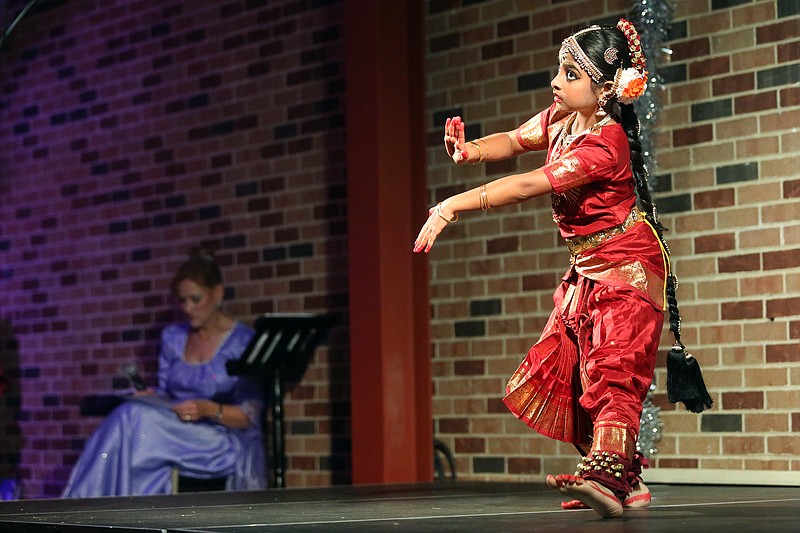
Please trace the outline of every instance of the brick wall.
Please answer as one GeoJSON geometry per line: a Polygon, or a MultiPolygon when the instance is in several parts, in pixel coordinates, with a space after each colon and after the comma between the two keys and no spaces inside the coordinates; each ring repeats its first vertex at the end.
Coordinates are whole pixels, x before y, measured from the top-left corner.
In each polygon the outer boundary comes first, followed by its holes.
{"type": "MultiPolygon", "coordinates": [[[[659,469],[800,470],[800,223],[800,181],[797,174],[800,145],[800,5],[796,0],[676,1],[668,45],[673,49],[672,60],[661,65],[665,79],[659,123],[654,130],[658,200],[680,282],[679,295],[684,321],[683,339],[702,363],[716,407],[698,417],[671,405],[665,399],[663,357],[659,366],[654,402],[662,409],[663,434],[654,463],[659,469]]],[[[550,216],[549,199],[536,199],[521,206],[463,216],[460,223],[449,227],[431,254],[434,360],[434,432],[454,449],[462,479],[540,479],[545,473],[574,468],[575,454],[571,447],[542,438],[511,416],[499,401],[506,381],[537,336],[552,307],[551,293],[569,262],[550,216]]],[[[428,1],[428,73],[429,181],[432,201],[500,176],[540,165],[542,155],[528,155],[516,161],[455,168],[440,146],[444,117],[458,114],[466,119],[468,138],[515,127],[552,102],[549,83],[555,72],[558,47],[564,35],[595,21],[613,21],[629,12],[628,0],[521,2],[504,1],[432,0],[428,1]]],[[[665,334],[661,343],[665,352],[671,339],[665,334]]]]}
{"type": "MultiPolygon", "coordinates": [[[[10,375],[13,391],[0,399],[0,478],[11,474],[18,463],[26,497],[57,496],[85,440],[102,418],[79,416],[81,397],[128,387],[119,370],[123,363],[136,362],[153,382],[159,329],[174,318],[167,291],[170,276],[192,246],[203,244],[216,250],[227,284],[225,310],[250,324],[258,314],[270,312],[343,312],[346,304],[344,125],[341,8],[340,1],[193,1],[116,0],[104,2],[41,2],[18,27],[0,58],[0,306],[0,363],[10,375]]],[[[288,421],[289,486],[322,485],[349,480],[346,331],[341,326],[312,362],[301,385],[292,390],[285,406],[288,421]]],[[[11,0],[5,14],[3,29],[28,1],[11,0]]]]}
{"type": "MultiPolygon", "coordinates": [[[[199,242],[216,248],[229,286],[226,310],[247,322],[264,312],[346,312],[346,241],[341,2],[320,0],[234,0],[219,2],[116,0],[102,3],[51,1],[38,6],[17,29],[0,61],[0,364],[10,373],[13,391],[0,399],[0,476],[9,475],[17,464],[28,498],[57,495],[83,443],[100,419],[78,415],[83,394],[125,388],[119,365],[134,360],[153,378],[158,330],[172,319],[166,284],[187,250],[199,242]]],[[[795,171],[798,161],[798,1],[682,1],[676,3],[664,103],[657,134],[658,194],[679,277],[686,340],[702,362],[717,406],[701,417],[684,413],[664,402],[662,370],[655,402],[663,409],[664,435],[656,461],[659,470],[692,467],[761,470],[798,470],[800,299],[800,188],[795,171]]],[[[441,239],[431,257],[431,279],[435,433],[455,450],[460,478],[525,480],[575,466],[572,448],[535,436],[499,403],[505,381],[542,328],[567,257],[552,222],[546,198],[522,206],[466,216],[441,239]]],[[[628,0],[514,2],[510,0],[429,0],[426,4],[430,200],[498,176],[541,164],[541,154],[483,167],[452,168],[440,147],[442,118],[455,112],[467,118],[470,138],[517,125],[552,101],[548,88],[561,36],[593,20],[612,20],[628,10],[628,0]]],[[[335,330],[287,401],[289,487],[349,482],[347,331],[335,330]]],[[[27,1],[9,0],[7,11],[15,14],[27,1]]]]}

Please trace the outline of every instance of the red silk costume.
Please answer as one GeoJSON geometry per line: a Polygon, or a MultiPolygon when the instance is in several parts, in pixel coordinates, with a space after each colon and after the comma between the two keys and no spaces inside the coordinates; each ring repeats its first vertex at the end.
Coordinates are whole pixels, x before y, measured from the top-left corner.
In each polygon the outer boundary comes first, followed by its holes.
{"type": "Polygon", "coordinates": [[[557,113],[552,106],[517,129],[517,139],[526,150],[549,149],[544,170],[553,188],[553,216],[571,251],[571,265],[553,296],[555,306],[541,336],[508,382],[504,403],[519,418],[541,434],[588,449],[618,453],[628,460],[633,458],[643,402],[651,384],[663,319],[668,263],[655,232],[637,209],[626,134],[620,125],[612,123],[591,129],[573,138],[566,137],[576,114],[557,113]]]}

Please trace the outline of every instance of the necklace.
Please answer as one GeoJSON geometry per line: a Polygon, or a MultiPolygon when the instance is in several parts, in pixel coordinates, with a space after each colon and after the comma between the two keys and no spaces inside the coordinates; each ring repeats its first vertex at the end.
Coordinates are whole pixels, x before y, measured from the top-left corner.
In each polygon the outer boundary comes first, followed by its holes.
{"type": "Polygon", "coordinates": [[[560,157],[572,144],[577,138],[587,133],[595,131],[601,128],[612,119],[611,115],[606,115],[603,119],[580,132],[576,134],[568,133],[572,128],[577,116],[577,113],[571,117],[566,125],[558,142],[557,149],[555,150],[554,159],[560,157]]]}
{"type": "MultiPolygon", "coordinates": [[[[597,122],[591,126],[576,134],[570,134],[566,135],[565,140],[565,145],[568,146],[572,144],[576,138],[587,133],[591,131],[595,131],[600,128],[610,121],[611,117],[610,115],[606,115],[601,121],[597,122]]],[[[568,126],[567,130],[571,129],[575,121],[574,117],[568,126]]]]}

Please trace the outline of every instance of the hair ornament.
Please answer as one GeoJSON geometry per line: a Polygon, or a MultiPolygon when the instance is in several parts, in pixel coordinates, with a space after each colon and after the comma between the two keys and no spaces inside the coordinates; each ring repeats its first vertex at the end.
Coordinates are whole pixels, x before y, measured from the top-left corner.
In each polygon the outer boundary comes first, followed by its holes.
{"type": "Polygon", "coordinates": [[[616,73],[612,92],[620,104],[632,104],[645,92],[647,85],[648,73],[645,69],[646,61],[642,50],[640,37],[633,24],[625,19],[620,19],[616,26],[623,34],[627,40],[632,66],[627,68],[620,67],[616,73]]]}
{"type": "Polygon", "coordinates": [[[628,43],[629,51],[633,68],[642,72],[646,70],[646,60],[643,52],[639,35],[632,22],[625,19],[620,19],[618,22],[616,27],[624,34],[628,43]]]}
{"type": "Polygon", "coordinates": [[[634,68],[627,68],[625,69],[618,69],[614,84],[613,91],[618,101],[622,104],[631,104],[639,98],[645,91],[647,87],[647,79],[648,71],[640,72],[634,68]]]}
{"type": "Polygon", "coordinates": [[[618,49],[614,47],[610,47],[605,50],[603,55],[604,59],[609,65],[613,65],[617,61],[618,57],[618,49]]]}
{"type": "MultiPolygon", "coordinates": [[[[620,104],[631,104],[639,98],[645,91],[647,87],[648,72],[645,70],[646,62],[642,49],[641,40],[633,24],[625,19],[620,19],[615,28],[622,32],[627,42],[632,66],[627,68],[619,67],[616,72],[612,89],[599,101],[601,109],[614,96],[620,104]]],[[[586,32],[602,30],[600,26],[594,25],[583,29],[563,40],[558,59],[562,63],[567,53],[571,54],[575,61],[591,78],[596,83],[600,83],[604,77],[602,72],[590,59],[575,39],[586,32]]],[[[614,65],[619,59],[619,50],[615,47],[608,47],[603,54],[603,59],[610,65],[614,65]]]]}

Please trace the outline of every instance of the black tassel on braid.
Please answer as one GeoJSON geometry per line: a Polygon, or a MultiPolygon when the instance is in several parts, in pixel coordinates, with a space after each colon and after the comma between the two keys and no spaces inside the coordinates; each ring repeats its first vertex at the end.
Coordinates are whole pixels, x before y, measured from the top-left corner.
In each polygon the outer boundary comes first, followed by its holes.
{"type": "Polygon", "coordinates": [[[667,279],[667,297],[670,319],[670,330],[676,340],[668,355],[667,362],[667,386],[668,400],[672,403],[683,402],[688,410],[695,413],[699,413],[713,406],[713,401],[706,387],[699,364],[695,358],[685,348],[680,339],[681,327],[681,321],[677,304],[676,292],[677,288],[677,280],[671,273],[667,279]]]}
{"type": "MultiPolygon", "coordinates": [[[[675,340],[667,359],[667,388],[668,400],[672,403],[682,402],[690,412],[699,413],[713,406],[713,401],[709,394],[698,362],[685,348],[680,339],[681,331],[681,320],[676,297],[677,279],[671,271],[667,272],[666,289],[670,328],[675,340]]],[[[631,160],[638,206],[655,230],[668,256],[669,250],[663,235],[666,229],[658,220],[657,210],[651,196],[639,138],[639,124],[633,105],[620,105],[620,121],[627,135],[631,153],[631,160]]]]}

